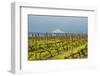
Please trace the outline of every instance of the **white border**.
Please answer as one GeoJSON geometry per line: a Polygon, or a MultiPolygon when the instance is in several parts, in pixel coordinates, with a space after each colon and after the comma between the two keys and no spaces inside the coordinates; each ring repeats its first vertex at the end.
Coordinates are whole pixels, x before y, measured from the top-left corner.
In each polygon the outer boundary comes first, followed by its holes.
{"type": "Polygon", "coordinates": [[[45,7],[37,7],[32,5],[34,4],[18,3],[12,3],[12,62],[11,60],[12,64],[11,63],[12,67],[11,71],[14,73],[31,72],[40,72],[53,71],[58,69],[63,70],[67,70],[71,68],[71,69],[78,68],[89,68],[94,66],[95,64],[95,52],[94,54],[95,46],[95,34],[96,36],[95,27],[95,14],[96,10],[95,9],[79,7],[71,7],[71,6],[67,8],[61,8],[45,7]],[[27,59],[26,55],[27,55],[27,24],[28,24],[27,21],[27,14],[31,14],[44,15],[56,15],[60,16],[58,15],[67,16],[87,16],[89,21],[88,22],[89,24],[88,29],[89,27],[88,32],[89,38],[88,36],[89,43],[89,47],[88,45],[89,51],[89,57],[88,59],[78,60],[74,59],[76,60],[60,60],[44,61],[40,61],[28,62],[27,59]]]}

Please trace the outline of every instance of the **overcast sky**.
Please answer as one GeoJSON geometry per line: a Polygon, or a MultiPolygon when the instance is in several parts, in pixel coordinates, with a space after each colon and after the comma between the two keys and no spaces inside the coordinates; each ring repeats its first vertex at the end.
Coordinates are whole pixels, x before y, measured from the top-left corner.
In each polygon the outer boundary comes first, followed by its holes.
{"type": "Polygon", "coordinates": [[[39,32],[46,33],[44,32],[52,33],[50,32],[57,30],[55,29],[59,29],[64,32],[68,33],[69,32],[74,33],[72,32],[77,33],[87,33],[88,31],[88,17],[74,17],[68,16],[70,17],[66,16],[67,17],[63,16],[65,17],[61,16],[43,16],[29,15],[28,18],[28,32],[39,32]]]}

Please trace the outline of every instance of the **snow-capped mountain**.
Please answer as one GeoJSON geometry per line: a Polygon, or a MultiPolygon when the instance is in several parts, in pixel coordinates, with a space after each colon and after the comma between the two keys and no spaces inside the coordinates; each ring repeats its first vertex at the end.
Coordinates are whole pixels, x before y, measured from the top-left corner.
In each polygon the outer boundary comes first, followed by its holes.
{"type": "Polygon", "coordinates": [[[63,33],[65,32],[59,29],[55,29],[57,30],[52,31],[52,33],[63,33]]]}

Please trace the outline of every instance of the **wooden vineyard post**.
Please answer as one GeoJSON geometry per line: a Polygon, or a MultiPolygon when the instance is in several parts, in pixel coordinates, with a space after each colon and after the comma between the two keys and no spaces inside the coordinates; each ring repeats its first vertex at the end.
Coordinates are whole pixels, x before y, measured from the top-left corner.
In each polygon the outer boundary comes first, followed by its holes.
{"type": "MultiPolygon", "coordinates": [[[[37,35],[35,33],[35,51],[38,51],[37,50],[37,35]]],[[[37,59],[37,53],[35,52],[35,59],[37,59]]]]}

